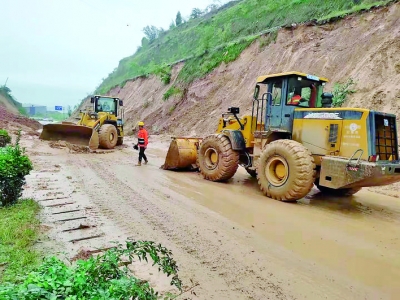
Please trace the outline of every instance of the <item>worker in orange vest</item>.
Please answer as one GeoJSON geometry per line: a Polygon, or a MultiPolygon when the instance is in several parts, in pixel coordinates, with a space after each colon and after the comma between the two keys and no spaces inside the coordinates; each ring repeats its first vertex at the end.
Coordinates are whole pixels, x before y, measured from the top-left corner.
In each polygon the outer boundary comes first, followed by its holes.
{"type": "Polygon", "coordinates": [[[143,158],[145,162],[143,163],[147,164],[148,162],[148,160],[145,154],[144,153],[147,147],[148,143],[148,133],[146,129],[144,127],[144,122],[140,121],[141,122],[138,122],[139,129],[138,136],[138,142],[136,146],[136,149],[138,146],[139,150],[139,155],[138,162],[137,166],[141,166],[141,162],[143,158]]]}
{"type": "Polygon", "coordinates": [[[293,96],[287,104],[292,105],[299,105],[300,101],[302,97],[299,95],[297,94],[293,96]]]}

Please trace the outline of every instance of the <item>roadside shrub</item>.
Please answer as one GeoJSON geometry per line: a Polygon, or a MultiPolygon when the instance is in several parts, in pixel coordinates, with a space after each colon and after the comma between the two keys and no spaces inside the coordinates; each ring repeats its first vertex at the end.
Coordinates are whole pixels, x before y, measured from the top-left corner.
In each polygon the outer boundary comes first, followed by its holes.
{"type": "Polygon", "coordinates": [[[354,79],[350,78],[344,83],[338,83],[334,84],[333,91],[332,93],[333,97],[332,102],[333,100],[332,106],[335,107],[340,107],[344,104],[347,99],[348,95],[356,92],[357,91],[350,88],[355,85],[354,79]]]}
{"type": "Polygon", "coordinates": [[[20,133],[19,131],[15,145],[9,145],[0,149],[0,204],[3,206],[14,204],[22,195],[22,188],[25,183],[25,177],[33,168],[31,161],[24,153],[25,151],[19,146],[20,137],[20,133]]]}
{"type": "Polygon", "coordinates": [[[158,269],[169,276],[173,275],[170,284],[182,291],[181,282],[177,274],[178,268],[171,256],[171,252],[162,246],[150,241],[126,241],[125,247],[121,244],[95,257],[92,256],[85,260],[80,259],[73,265],[67,265],[56,257],[47,258],[40,267],[24,277],[22,284],[6,284],[0,287],[0,299],[116,299],[141,299],[150,300],[159,298],[159,294],[146,282],[131,275],[126,265],[133,262],[136,258],[148,262],[148,255],[154,261],[153,265],[158,265],[158,269]]]}
{"type": "Polygon", "coordinates": [[[4,147],[11,142],[11,138],[6,130],[2,129],[0,129],[0,147],[4,147]]]}

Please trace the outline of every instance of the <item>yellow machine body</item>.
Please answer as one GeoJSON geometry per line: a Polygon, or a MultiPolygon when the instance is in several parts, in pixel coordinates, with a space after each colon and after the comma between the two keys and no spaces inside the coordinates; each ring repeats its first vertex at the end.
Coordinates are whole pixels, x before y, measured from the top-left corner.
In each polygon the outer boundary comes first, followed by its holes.
{"type": "Polygon", "coordinates": [[[299,72],[286,72],[258,77],[254,94],[252,114],[238,118],[239,108],[231,106],[219,121],[215,133],[205,137],[188,140],[179,147],[181,138],[174,140],[167,157],[167,161],[174,161],[174,157],[179,157],[172,168],[165,169],[177,169],[197,161],[197,166],[205,179],[213,181],[226,181],[234,175],[238,166],[243,166],[252,177],[257,176],[260,187],[264,194],[277,200],[292,201],[305,196],[315,184],[321,191],[346,195],[355,194],[361,187],[385,185],[400,181],[400,166],[397,128],[395,115],[362,108],[350,108],[334,107],[333,94],[322,92],[327,79],[299,72]]]}
{"type": "Polygon", "coordinates": [[[123,124],[123,102],[119,98],[97,95],[91,98],[91,103],[93,106],[86,110],[80,112],[80,119],[76,124],[71,122],[66,122],[44,125],[39,138],[43,140],[56,141],[62,141],[81,146],[86,146],[93,150],[99,148],[100,142],[99,132],[102,126],[109,124],[115,126],[117,133],[117,141],[116,145],[121,145],[123,142],[124,133],[123,124]],[[109,105],[107,111],[100,107],[105,104],[109,105]]]}

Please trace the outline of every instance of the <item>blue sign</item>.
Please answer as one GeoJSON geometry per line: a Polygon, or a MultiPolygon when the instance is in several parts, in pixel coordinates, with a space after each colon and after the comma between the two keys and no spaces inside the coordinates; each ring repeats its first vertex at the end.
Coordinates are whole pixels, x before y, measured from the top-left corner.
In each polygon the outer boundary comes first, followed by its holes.
{"type": "Polygon", "coordinates": [[[61,106],[55,106],[55,110],[58,111],[62,111],[63,109],[63,107],[61,106]]]}
{"type": "Polygon", "coordinates": [[[307,74],[306,78],[307,76],[307,78],[312,80],[319,81],[320,80],[319,77],[313,75],[307,74]]]}

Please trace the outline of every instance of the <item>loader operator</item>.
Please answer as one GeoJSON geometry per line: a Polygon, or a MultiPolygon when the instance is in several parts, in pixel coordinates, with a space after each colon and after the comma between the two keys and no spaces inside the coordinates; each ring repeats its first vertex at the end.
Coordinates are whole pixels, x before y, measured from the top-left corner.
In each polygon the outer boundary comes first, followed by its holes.
{"type": "MultiPolygon", "coordinates": [[[[296,106],[300,104],[302,98],[301,93],[301,88],[297,87],[293,87],[291,93],[289,93],[288,98],[287,104],[290,105],[296,105],[296,106]]],[[[291,89],[290,87],[289,90],[291,89]]]]}
{"type": "Polygon", "coordinates": [[[139,155],[138,162],[137,166],[141,166],[142,157],[144,159],[144,163],[147,164],[148,162],[146,155],[144,154],[146,147],[147,149],[148,141],[148,133],[146,129],[144,129],[144,122],[140,121],[141,122],[138,122],[139,129],[138,136],[138,142],[136,146],[137,147],[139,148],[139,155]]]}

